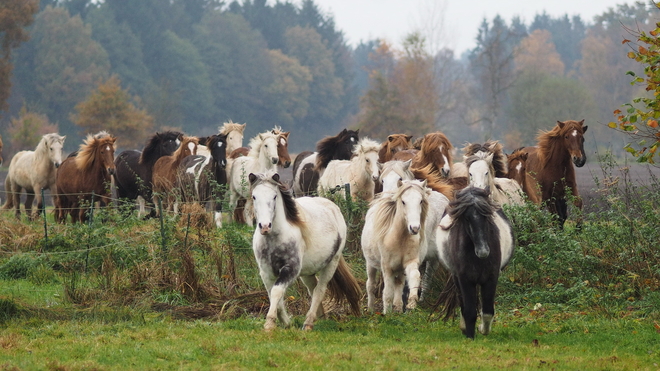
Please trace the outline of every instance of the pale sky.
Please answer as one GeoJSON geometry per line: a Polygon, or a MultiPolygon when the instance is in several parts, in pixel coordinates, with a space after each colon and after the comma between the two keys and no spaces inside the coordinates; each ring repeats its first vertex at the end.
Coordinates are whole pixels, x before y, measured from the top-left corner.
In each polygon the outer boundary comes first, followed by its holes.
{"type": "MultiPolygon", "coordinates": [[[[474,41],[481,23],[484,17],[490,21],[498,14],[508,22],[517,14],[528,26],[536,14],[544,11],[554,17],[566,14],[570,16],[579,15],[585,23],[591,23],[594,16],[600,14],[619,4],[634,4],[633,0],[462,0],[313,0],[323,12],[332,14],[337,28],[343,32],[349,44],[355,46],[361,41],[379,38],[383,38],[399,46],[404,36],[427,24],[444,24],[443,36],[435,39],[442,40],[439,45],[455,50],[457,55],[476,46],[474,41]]],[[[425,36],[429,33],[421,31],[425,36]]]]}

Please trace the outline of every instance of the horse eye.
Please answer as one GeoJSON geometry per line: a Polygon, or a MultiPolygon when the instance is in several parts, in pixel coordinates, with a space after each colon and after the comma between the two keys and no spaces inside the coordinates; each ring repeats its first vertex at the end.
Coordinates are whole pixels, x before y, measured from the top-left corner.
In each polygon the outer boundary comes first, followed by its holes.
{"type": "Polygon", "coordinates": [[[406,204],[405,201],[402,200],[402,204],[405,205],[406,204]]]}
{"type": "Polygon", "coordinates": [[[370,163],[370,160],[368,159],[365,161],[368,163],[370,163]]]}
{"type": "Polygon", "coordinates": [[[276,200],[277,196],[276,194],[273,198],[273,200],[276,200]]]}
{"type": "Polygon", "coordinates": [[[254,199],[252,200],[256,200],[256,197],[255,196],[251,197],[254,199]]]}

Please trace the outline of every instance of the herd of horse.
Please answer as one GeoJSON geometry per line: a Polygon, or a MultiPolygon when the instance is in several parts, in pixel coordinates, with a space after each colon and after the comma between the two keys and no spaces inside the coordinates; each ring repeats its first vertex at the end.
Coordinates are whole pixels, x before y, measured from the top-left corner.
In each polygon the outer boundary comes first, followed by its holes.
{"type": "Polygon", "coordinates": [[[137,204],[139,215],[167,210],[177,213],[179,202],[202,202],[213,214],[216,227],[222,227],[222,202],[228,192],[229,215],[250,225],[256,223],[253,239],[254,254],[271,303],[266,318],[265,330],[274,329],[277,319],[287,327],[290,323],[284,303],[284,292],[299,277],[313,298],[303,328],[312,329],[316,318],[323,314],[322,301],[328,289],[333,300],[347,300],[355,313],[359,312],[360,288],[342,256],[348,227],[338,206],[323,196],[349,185],[351,191],[338,193],[369,202],[360,241],[366,264],[368,309],[374,311],[378,272],[383,276],[383,313],[415,308],[421,297],[428,293],[429,279],[441,264],[451,274],[442,296],[448,316],[459,305],[461,309],[460,327],[466,336],[474,339],[477,314],[477,292],[481,292],[481,334],[489,333],[493,317],[495,290],[499,273],[511,259],[515,244],[512,227],[502,211],[502,205],[530,202],[548,207],[562,227],[567,217],[567,192],[571,193],[576,207],[581,207],[573,166],[582,167],[587,159],[584,150],[585,121],[558,121],[553,129],[539,134],[537,146],[520,148],[507,155],[497,141],[465,145],[462,161],[453,162],[454,146],[442,132],[428,133],[415,142],[407,134],[392,134],[382,143],[359,136],[359,130],[346,130],[318,141],[315,152],[305,151],[294,158],[291,183],[281,181],[278,167],[286,168],[292,163],[288,150],[289,133],[277,127],[254,136],[247,147],[242,146],[245,124],[225,123],[214,136],[196,137],[173,131],[153,134],[142,150],[127,150],[115,157],[116,138],[105,131],[87,137],[78,150],[62,160],[63,135],[45,134],[34,151],[20,151],[11,161],[5,183],[7,196],[3,209],[13,209],[19,218],[21,191],[28,193],[24,209],[31,219],[45,212],[40,190],[51,189],[56,221],[85,221],[91,204],[110,205],[112,181],[118,198],[137,204]],[[32,212],[33,198],[37,198],[37,212],[32,212]]]}

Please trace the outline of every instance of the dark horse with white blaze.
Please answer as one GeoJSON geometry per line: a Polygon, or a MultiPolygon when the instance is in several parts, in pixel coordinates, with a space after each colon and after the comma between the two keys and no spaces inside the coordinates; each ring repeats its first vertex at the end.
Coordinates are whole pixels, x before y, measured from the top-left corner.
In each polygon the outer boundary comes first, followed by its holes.
{"type": "Polygon", "coordinates": [[[116,172],[114,176],[117,190],[117,198],[136,201],[139,195],[142,199],[140,205],[140,214],[144,213],[144,202],[151,204],[152,198],[152,169],[154,164],[160,157],[171,155],[180,145],[183,134],[176,131],[168,131],[160,133],[156,133],[147,141],[145,146],[142,151],[134,150],[129,150],[121,152],[115,159],[116,172]]]}
{"type": "Polygon", "coordinates": [[[444,303],[444,314],[446,319],[453,315],[456,307],[460,304],[461,312],[460,327],[466,337],[474,338],[477,315],[478,291],[477,286],[480,286],[482,309],[481,316],[482,322],[478,329],[484,336],[490,332],[493,318],[496,288],[500,272],[509,262],[513,254],[515,241],[511,225],[504,213],[489,197],[490,190],[469,186],[458,193],[455,200],[450,203],[436,231],[436,239],[440,260],[451,275],[439,299],[439,303],[444,303]]]}
{"type": "Polygon", "coordinates": [[[351,130],[343,129],[340,133],[335,136],[329,136],[322,139],[317,143],[316,152],[303,151],[296,158],[293,165],[293,178],[292,189],[296,197],[304,196],[315,195],[318,187],[318,181],[323,172],[331,160],[350,160],[353,154],[354,146],[359,142],[359,130],[351,130]]]}

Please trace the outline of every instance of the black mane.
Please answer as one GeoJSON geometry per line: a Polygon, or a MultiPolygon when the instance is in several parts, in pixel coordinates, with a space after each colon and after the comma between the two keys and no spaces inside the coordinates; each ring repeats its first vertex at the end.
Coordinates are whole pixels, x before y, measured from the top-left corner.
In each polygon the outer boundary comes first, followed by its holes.
{"type": "Polygon", "coordinates": [[[343,129],[338,135],[321,139],[317,144],[316,151],[317,151],[316,166],[316,170],[324,169],[331,160],[348,160],[352,157],[353,146],[357,144],[359,140],[359,130],[351,130],[343,129]],[[354,137],[353,141],[349,140],[354,137]]]}
{"type": "Polygon", "coordinates": [[[139,164],[149,164],[153,165],[160,157],[173,154],[174,150],[170,153],[164,153],[162,144],[167,141],[170,140],[182,139],[183,133],[175,131],[165,131],[167,132],[157,133],[150,138],[145,145],[144,149],[143,149],[139,159],[139,164]]]}

